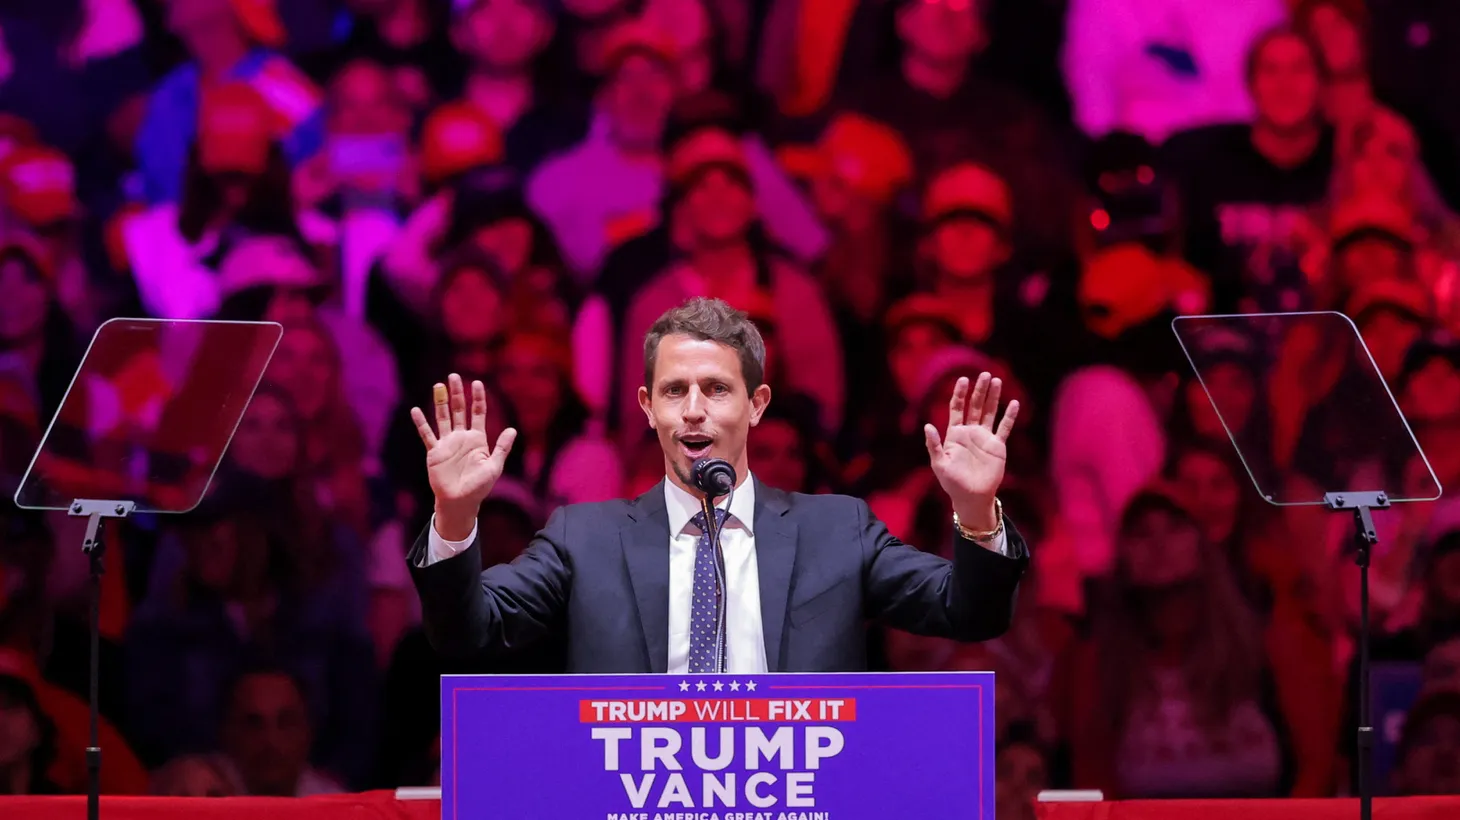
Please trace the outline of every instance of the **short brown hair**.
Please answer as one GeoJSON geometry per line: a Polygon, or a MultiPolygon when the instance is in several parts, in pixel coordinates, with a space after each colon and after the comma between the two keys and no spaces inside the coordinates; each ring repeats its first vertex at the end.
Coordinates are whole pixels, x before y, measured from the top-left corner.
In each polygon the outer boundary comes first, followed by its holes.
{"type": "Polygon", "coordinates": [[[740,359],[742,374],[749,391],[763,384],[766,350],[761,333],[747,314],[718,299],[698,297],[666,312],[653,324],[644,339],[644,385],[652,387],[658,348],[662,338],[671,335],[685,335],[701,341],[713,341],[734,349],[740,359]]]}

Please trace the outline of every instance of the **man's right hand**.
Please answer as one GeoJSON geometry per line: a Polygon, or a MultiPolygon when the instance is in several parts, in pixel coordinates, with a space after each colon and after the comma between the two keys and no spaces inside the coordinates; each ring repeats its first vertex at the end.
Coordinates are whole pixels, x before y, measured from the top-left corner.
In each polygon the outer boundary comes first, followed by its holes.
{"type": "Polygon", "coordinates": [[[412,407],[411,415],[420,436],[427,449],[427,473],[435,499],[435,527],[438,534],[447,541],[467,540],[476,524],[479,508],[501,475],[517,433],[513,428],[504,429],[494,447],[489,447],[485,429],[486,395],[483,382],[472,382],[472,402],[468,418],[463,382],[458,374],[451,374],[447,385],[437,384],[433,387],[437,431],[433,432],[425,414],[419,407],[412,407]]]}

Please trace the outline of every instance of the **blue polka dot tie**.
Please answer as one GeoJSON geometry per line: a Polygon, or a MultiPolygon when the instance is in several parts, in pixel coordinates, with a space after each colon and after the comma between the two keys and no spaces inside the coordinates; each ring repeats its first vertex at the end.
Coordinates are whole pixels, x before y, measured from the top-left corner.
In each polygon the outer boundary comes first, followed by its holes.
{"type": "MultiPolygon", "coordinates": [[[[691,521],[701,531],[696,546],[690,632],[689,673],[715,673],[724,671],[724,584],[715,543],[711,542],[704,513],[695,513],[691,521]]],[[[716,508],[716,534],[718,534],[728,515],[727,511],[716,508]]]]}

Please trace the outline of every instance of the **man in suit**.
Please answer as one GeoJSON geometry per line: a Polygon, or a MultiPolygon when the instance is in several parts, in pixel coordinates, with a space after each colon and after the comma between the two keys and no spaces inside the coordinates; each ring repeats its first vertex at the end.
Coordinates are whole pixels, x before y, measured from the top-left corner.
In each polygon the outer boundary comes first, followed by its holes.
{"type": "Polygon", "coordinates": [[[866,669],[865,623],[870,619],[914,633],[971,641],[993,638],[1007,630],[1029,551],[996,502],[1018,404],[1012,401],[996,427],[1001,383],[984,372],[974,385],[960,378],[951,399],[949,428],[941,434],[928,424],[924,432],[933,471],[953,503],[955,527],[952,561],[898,542],[860,500],[843,496],[788,494],[757,482],[747,465],[746,438],[772,398],[763,380],[766,348],[752,321],[720,300],[694,299],[665,313],[645,336],[645,377],[638,401],[664,452],[666,479],[635,500],[560,507],[517,560],[480,571],[476,512],[501,473],[516,432],[506,429],[491,448],[485,434],[485,389],[474,381],[470,409],[458,375],[435,387],[436,431],[418,407],[411,412],[427,451],[427,466],[436,512],[407,557],[422,604],[425,631],[436,649],[450,655],[516,649],[552,634],[566,636],[568,673],[716,673],[857,671],[866,669]],[[710,544],[691,467],[705,457],[724,458],[734,466],[739,484],[716,504],[721,543],[710,544]]]}

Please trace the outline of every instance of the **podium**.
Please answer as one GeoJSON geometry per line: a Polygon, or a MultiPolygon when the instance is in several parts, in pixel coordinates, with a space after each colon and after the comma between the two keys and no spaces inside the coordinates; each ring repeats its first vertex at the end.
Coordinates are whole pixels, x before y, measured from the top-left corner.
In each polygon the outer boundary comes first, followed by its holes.
{"type": "Polygon", "coordinates": [[[711,675],[442,676],[441,776],[443,820],[545,819],[568,820],[864,820],[895,818],[994,820],[995,790],[994,674],[988,672],[711,675]]]}

